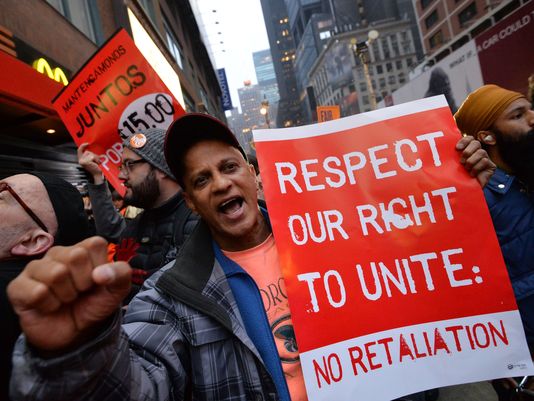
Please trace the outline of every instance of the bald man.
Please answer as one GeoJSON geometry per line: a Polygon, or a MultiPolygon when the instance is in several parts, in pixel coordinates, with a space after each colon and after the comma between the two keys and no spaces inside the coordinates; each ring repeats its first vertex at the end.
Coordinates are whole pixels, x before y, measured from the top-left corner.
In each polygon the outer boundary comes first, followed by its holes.
{"type": "Polygon", "coordinates": [[[495,85],[485,85],[469,95],[455,115],[456,122],[461,131],[478,139],[498,168],[485,187],[484,192],[512,284],[530,349],[534,351],[534,125],[534,112],[529,101],[521,93],[510,91],[495,85]]]}
{"type": "Polygon", "coordinates": [[[71,245],[91,235],[90,227],[84,211],[82,198],[76,189],[70,184],[59,178],[45,174],[36,173],[34,174],[19,174],[0,180],[0,340],[0,400],[8,400],[8,386],[11,369],[11,356],[13,345],[20,332],[18,320],[7,299],[6,287],[23,269],[30,260],[42,257],[53,245],[71,245]]]}

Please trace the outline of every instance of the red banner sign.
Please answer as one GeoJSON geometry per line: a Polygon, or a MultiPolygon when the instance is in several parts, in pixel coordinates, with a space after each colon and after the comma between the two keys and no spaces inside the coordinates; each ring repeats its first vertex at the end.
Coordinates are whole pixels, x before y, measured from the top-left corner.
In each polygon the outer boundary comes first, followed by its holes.
{"type": "Polygon", "coordinates": [[[85,64],[71,81],[53,101],[53,105],[78,146],[86,142],[90,143],[89,150],[100,156],[102,171],[110,183],[123,195],[124,188],[118,177],[122,151],[122,138],[133,134],[143,129],[156,128],[166,129],[175,118],[184,113],[184,111],[146,59],[142,55],[126,32],[122,29],[103,45],[93,57],[85,64]]]}
{"type": "Polygon", "coordinates": [[[460,136],[444,97],[439,96],[311,126],[253,132],[271,220],[286,284],[308,395],[311,400],[387,400],[429,388],[494,378],[524,375],[533,370],[514,297],[483,195],[478,182],[470,177],[460,163],[455,145],[460,136]]]}

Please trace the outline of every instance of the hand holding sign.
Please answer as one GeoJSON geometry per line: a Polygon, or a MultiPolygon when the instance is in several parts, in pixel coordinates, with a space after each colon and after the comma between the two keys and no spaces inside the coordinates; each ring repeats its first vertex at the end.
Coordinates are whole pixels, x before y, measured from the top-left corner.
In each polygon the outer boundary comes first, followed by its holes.
{"type": "Polygon", "coordinates": [[[460,140],[456,145],[456,149],[461,152],[460,164],[461,162],[472,177],[476,177],[482,187],[486,185],[496,169],[496,165],[490,160],[486,151],[481,148],[481,144],[471,136],[464,136],[460,140]]]}
{"type": "Polygon", "coordinates": [[[94,184],[101,184],[103,181],[102,172],[99,166],[100,166],[101,162],[99,156],[92,152],[87,149],[90,143],[82,143],[78,148],[77,153],[78,161],[81,167],[83,168],[92,176],[94,184]]]}

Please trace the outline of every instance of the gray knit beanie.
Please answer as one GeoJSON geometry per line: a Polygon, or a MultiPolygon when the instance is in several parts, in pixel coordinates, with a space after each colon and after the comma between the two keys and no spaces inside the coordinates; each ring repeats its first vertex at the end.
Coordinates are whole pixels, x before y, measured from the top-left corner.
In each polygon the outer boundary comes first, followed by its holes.
{"type": "Polygon", "coordinates": [[[158,128],[149,128],[124,139],[123,146],[134,152],[153,166],[161,171],[174,180],[175,178],[170,170],[163,153],[166,131],[158,128]]]}

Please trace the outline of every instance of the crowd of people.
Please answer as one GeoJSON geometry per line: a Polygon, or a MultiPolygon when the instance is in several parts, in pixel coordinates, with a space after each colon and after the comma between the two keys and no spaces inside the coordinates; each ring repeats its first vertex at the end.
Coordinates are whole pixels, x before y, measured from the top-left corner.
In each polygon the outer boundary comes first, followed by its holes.
{"type": "MultiPolygon", "coordinates": [[[[0,180],[0,242],[2,329],[1,333],[2,399],[23,400],[307,400],[296,340],[278,342],[271,329],[280,318],[291,320],[287,299],[274,311],[265,306],[259,291],[274,281],[283,283],[282,273],[265,203],[258,200],[259,173],[226,125],[207,114],[189,113],[176,119],[167,130],[149,129],[125,140],[119,177],[126,187],[124,202],[144,209],[136,218],[127,221],[112,201],[111,194],[99,168],[99,158],[82,144],[78,151],[79,162],[92,180],[88,187],[95,227],[89,225],[80,194],[69,184],[59,178],[38,173],[17,175],[0,180]],[[112,263],[109,259],[108,242],[116,244],[112,263]]],[[[534,112],[525,95],[487,84],[471,94],[455,113],[456,122],[463,135],[456,145],[461,163],[483,189],[506,263],[531,351],[534,345],[534,142],[534,112]]],[[[494,384],[501,400],[507,400],[513,390],[498,381],[494,384]]],[[[401,398],[405,400],[425,400],[424,392],[401,398]]]]}

